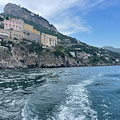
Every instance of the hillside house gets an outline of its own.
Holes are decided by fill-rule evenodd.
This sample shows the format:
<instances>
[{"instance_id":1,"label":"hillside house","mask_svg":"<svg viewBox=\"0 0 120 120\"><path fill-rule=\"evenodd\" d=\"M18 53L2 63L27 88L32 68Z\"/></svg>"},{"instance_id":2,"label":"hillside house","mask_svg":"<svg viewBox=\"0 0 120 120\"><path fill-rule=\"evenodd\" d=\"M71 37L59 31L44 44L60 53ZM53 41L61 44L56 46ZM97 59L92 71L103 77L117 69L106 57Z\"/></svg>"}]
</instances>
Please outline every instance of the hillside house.
<instances>
[{"instance_id":1,"label":"hillside house","mask_svg":"<svg viewBox=\"0 0 120 120\"><path fill-rule=\"evenodd\" d=\"M8 20L4 19L4 29L10 29L16 31L23 31L23 25L24 21L20 19L17 19L13 18Z\"/></svg>"},{"instance_id":2,"label":"hillside house","mask_svg":"<svg viewBox=\"0 0 120 120\"><path fill-rule=\"evenodd\" d=\"M57 37L55 36L50 35L43 33L41 35L41 44L44 46L53 47L51 46L56 46L57 44Z\"/></svg>"}]
</instances>

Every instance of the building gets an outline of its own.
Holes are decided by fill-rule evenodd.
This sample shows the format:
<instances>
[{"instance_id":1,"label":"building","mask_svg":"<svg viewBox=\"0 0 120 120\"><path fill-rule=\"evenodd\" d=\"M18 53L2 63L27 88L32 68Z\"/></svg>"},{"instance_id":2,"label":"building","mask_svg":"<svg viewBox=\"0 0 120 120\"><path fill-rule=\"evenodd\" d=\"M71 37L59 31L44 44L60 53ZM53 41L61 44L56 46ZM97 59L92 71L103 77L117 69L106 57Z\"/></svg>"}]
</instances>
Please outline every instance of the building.
<instances>
[{"instance_id":1,"label":"building","mask_svg":"<svg viewBox=\"0 0 120 120\"><path fill-rule=\"evenodd\" d=\"M73 57L77 57L76 56L75 52L70 52L70 53Z\"/></svg>"},{"instance_id":2,"label":"building","mask_svg":"<svg viewBox=\"0 0 120 120\"><path fill-rule=\"evenodd\" d=\"M26 37L22 31L17 31L9 29L0 29L1 37L1 38L6 39L8 38L13 39L21 39L26 38ZM6 36L6 37L5 38L5 36Z\"/></svg>"},{"instance_id":3,"label":"building","mask_svg":"<svg viewBox=\"0 0 120 120\"><path fill-rule=\"evenodd\" d=\"M57 44L57 37L55 36L50 35L43 33L41 35L41 44L44 46L48 46L49 47L58 45Z\"/></svg>"},{"instance_id":4,"label":"building","mask_svg":"<svg viewBox=\"0 0 120 120\"><path fill-rule=\"evenodd\" d=\"M33 26L28 24L24 23L23 31L25 38L32 41L39 42L40 44L40 32L35 29L33 29Z\"/></svg>"},{"instance_id":5,"label":"building","mask_svg":"<svg viewBox=\"0 0 120 120\"><path fill-rule=\"evenodd\" d=\"M8 20L4 19L4 29L8 29L6 30L10 29L16 31L23 31L23 25L24 21L20 19L17 19L13 18Z\"/></svg>"},{"instance_id":6,"label":"building","mask_svg":"<svg viewBox=\"0 0 120 120\"><path fill-rule=\"evenodd\" d=\"M32 33L28 31L26 31L25 33L24 31L25 38L28 40L38 42L40 43L40 35Z\"/></svg>"},{"instance_id":7,"label":"building","mask_svg":"<svg viewBox=\"0 0 120 120\"><path fill-rule=\"evenodd\" d=\"M33 26L28 24L24 23L23 28L24 31L27 31L33 33Z\"/></svg>"},{"instance_id":8,"label":"building","mask_svg":"<svg viewBox=\"0 0 120 120\"><path fill-rule=\"evenodd\" d=\"M33 29L33 33L39 35L40 35L40 32L35 29Z\"/></svg>"},{"instance_id":9,"label":"building","mask_svg":"<svg viewBox=\"0 0 120 120\"><path fill-rule=\"evenodd\" d=\"M40 32L35 29L33 29L33 26L25 23L24 22L23 20L15 18L13 18L8 20L4 19L4 20L0 22L0 36L1 40L7 39L10 40L14 40L15 38L15 40L19 39L17 40L25 39L41 43L44 46L49 46L47 47L56 46L57 44L57 37L55 36L49 35L44 33L40 34Z\"/></svg>"}]
</instances>

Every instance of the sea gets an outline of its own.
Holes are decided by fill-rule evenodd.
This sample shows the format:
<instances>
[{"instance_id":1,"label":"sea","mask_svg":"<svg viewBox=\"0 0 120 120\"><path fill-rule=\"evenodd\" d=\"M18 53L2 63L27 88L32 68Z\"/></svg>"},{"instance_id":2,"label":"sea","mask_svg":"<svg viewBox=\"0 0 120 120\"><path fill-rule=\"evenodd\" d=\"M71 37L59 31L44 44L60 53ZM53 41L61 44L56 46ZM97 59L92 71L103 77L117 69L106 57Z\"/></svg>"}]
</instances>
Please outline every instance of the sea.
<instances>
[{"instance_id":1,"label":"sea","mask_svg":"<svg viewBox=\"0 0 120 120\"><path fill-rule=\"evenodd\" d=\"M80 67L58 68L44 68L22 69L8 69L0 70L0 120L120 120L120 66L103 66L99 67Z\"/></svg>"}]
</instances>

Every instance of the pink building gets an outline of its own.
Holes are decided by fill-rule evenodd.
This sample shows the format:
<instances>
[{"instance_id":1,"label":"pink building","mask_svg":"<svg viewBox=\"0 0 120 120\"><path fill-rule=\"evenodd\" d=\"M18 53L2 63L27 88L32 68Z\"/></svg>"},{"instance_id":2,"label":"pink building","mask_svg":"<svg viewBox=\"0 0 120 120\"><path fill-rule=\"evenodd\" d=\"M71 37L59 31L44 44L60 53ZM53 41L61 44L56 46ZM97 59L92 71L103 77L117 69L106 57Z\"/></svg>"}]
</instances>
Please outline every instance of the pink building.
<instances>
[{"instance_id":1,"label":"pink building","mask_svg":"<svg viewBox=\"0 0 120 120\"><path fill-rule=\"evenodd\" d=\"M17 31L23 31L23 22L24 24L23 20L19 19L12 19L8 20L4 20L4 29L11 29Z\"/></svg>"}]
</instances>

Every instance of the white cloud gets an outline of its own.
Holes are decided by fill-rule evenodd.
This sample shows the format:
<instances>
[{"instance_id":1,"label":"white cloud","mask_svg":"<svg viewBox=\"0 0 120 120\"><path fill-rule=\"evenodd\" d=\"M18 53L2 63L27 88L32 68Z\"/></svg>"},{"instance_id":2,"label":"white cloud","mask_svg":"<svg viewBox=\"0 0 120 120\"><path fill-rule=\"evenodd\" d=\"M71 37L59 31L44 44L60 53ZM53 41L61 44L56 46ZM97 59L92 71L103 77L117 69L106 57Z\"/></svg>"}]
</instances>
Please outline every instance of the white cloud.
<instances>
[{"instance_id":1,"label":"white cloud","mask_svg":"<svg viewBox=\"0 0 120 120\"><path fill-rule=\"evenodd\" d=\"M93 29L88 25L87 25L86 21L77 16L78 17L72 17L74 18L69 17L71 18L65 17L64 18L60 23L55 23L55 26L60 29L58 30L64 34L69 35L80 32L87 32L89 35L91 33L91 29Z\"/></svg>"}]
</instances>

